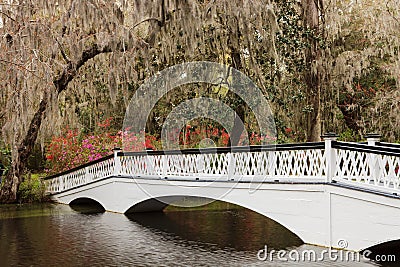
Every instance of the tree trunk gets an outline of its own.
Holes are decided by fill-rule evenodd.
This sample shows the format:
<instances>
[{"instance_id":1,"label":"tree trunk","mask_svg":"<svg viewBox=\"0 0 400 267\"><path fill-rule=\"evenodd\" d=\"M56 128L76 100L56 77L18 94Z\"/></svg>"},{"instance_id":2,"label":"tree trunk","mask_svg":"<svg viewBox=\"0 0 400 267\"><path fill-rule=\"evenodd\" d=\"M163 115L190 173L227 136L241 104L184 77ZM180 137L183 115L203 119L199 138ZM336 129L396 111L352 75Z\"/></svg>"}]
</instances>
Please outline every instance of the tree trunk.
<instances>
[{"instance_id":1,"label":"tree trunk","mask_svg":"<svg viewBox=\"0 0 400 267\"><path fill-rule=\"evenodd\" d=\"M235 116L233 128L231 134L230 132L230 137L229 141L228 146L238 146L240 139L241 135L245 129L244 125L245 119L245 104L242 99L237 96L232 94L232 98L239 100L237 105L235 108ZM243 68L239 51L238 51L237 47L239 47L239 43L236 44L236 46L231 42L228 43L228 46L231 52L232 63L232 67L241 72ZM233 81L237 81L241 77L234 77Z\"/></svg>"},{"instance_id":2,"label":"tree trunk","mask_svg":"<svg viewBox=\"0 0 400 267\"><path fill-rule=\"evenodd\" d=\"M26 168L27 163L35 144L42 121L45 115L45 110L47 109L48 103L47 95L45 95L41 101L38 109L34 115L27 132L22 142L17 146L17 151L13 153L13 157L12 164L11 168L7 174L3 185L0 191L0 203L14 203L18 201L18 197L17 193L20 185L23 180L23 174Z\"/></svg>"},{"instance_id":3,"label":"tree trunk","mask_svg":"<svg viewBox=\"0 0 400 267\"><path fill-rule=\"evenodd\" d=\"M230 139L228 145L229 146L238 146L239 144L240 139L242 132L243 134L244 126L245 112L245 108L243 104L239 104L236 108L235 111L236 113L234 121L234 125L232 131L230 135Z\"/></svg>"},{"instance_id":4,"label":"tree trunk","mask_svg":"<svg viewBox=\"0 0 400 267\"><path fill-rule=\"evenodd\" d=\"M28 159L31 154L38 135L38 133L48 105L47 95L45 95L41 101L37 110L30 124L26 135L21 143L17 145L17 151L14 151L13 160L11 169L7 174L3 185L0 190L0 203L13 203L18 201L18 190L20 185L23 180L23 174L25 170ZM89 60L100 54L116 51L124 51L132 49L138 45L140 46L144 43L127 43L117 38L113 39L111 38L108 43L100 47L95 42L82 51L79 57L74 61L67 60L67 63L61 73L53 79L53 83L58 94L65 90L70 82L74 79L81 67ZM150 36L160 31L160 27L164 26L165 18L165 0L161 0L162 5L161 10L162 15L159 23ZM59 53L66 54L62 49Z\"/></svg>"},{"instance_id":5,"label":"tree trunk","mask_svg":"<svg viewBox=\"0 0 400 267\"><path fill-rule=\"evenodd\" d=\"M303 0L303 18L306 26L313 31L314 35L309 37L309 41L310 47L307 49L306 56L307 71L305 75L305 80L307 87L307 92L308 104L310 108L310 112L307 115L307 141L320 141L321 131L321 77L320 68L316 64L321 60L321 52L317 36L320 34L320 13L323 9L321 0Z\"/></svg>"}]
</instances>

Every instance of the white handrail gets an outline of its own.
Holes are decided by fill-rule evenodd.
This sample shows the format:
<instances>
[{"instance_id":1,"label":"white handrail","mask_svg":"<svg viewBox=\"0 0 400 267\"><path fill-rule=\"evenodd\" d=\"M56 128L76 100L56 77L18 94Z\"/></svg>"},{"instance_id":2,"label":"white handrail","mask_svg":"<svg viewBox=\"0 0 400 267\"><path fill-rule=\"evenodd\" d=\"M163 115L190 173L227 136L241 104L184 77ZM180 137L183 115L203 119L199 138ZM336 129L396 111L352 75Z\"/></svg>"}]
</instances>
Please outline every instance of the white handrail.
<instances>
[{"instance_id":1,"label":"white handrail","mask_svg":"<svg viewBox=\"0 0 400 267\"><path fill-rule=\"evenodd\" d=\"M200 150L194 153L169 153L165 152L155 153L123 153L119 150L114 151L114 157L108 158L75 170L46 179L48 192L52 194L61 192L97 181L97 180L120 175L137 179L159 179L225 181L263 182L268 181L311 182L341 182L366 187L400 191L400 153L396 152L386 153L380 153L378 146L358 145L358 149L354 148L354 143L337 143L334 136L326 136L325 141L325 146L310 147L304 147L293 145L287 145L283 148L273 150L254 149L246 151L230 151L226 150L215 153L201 153Z\"/></svg>"}]
</instances>

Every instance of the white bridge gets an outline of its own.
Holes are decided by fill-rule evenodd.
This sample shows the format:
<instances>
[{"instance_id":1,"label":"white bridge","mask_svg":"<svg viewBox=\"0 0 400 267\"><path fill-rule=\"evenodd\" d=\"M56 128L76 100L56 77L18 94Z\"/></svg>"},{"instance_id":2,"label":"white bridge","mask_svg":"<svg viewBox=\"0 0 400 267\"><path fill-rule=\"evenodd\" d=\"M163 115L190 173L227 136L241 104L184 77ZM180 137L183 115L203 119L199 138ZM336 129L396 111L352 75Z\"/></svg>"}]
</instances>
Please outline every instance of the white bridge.
<instances>
[{"instance_id":1,"label":"white bridge","mask_svg":"<svg viewBox=\"0 0 400 267\"><path fill-rule=\"evenodd\" d=\"M336 248L343 248L358 251L389 241L400 239L400 145L380 142L376 136L368 137L368 143L356 143L338 142L333 135L326 135L323 142L311 143L225 148L193 149L173 151L124 152L117 150L112 155L63 173L46 178L47 188L55 201L68 204L74 201L91 199L101 204L105 210L120 213L161 210L170 203L188 196L193 196L219 200L239 205L259 213L276 221L294 233L306 243Z\"/></svg>"}]
</instances>

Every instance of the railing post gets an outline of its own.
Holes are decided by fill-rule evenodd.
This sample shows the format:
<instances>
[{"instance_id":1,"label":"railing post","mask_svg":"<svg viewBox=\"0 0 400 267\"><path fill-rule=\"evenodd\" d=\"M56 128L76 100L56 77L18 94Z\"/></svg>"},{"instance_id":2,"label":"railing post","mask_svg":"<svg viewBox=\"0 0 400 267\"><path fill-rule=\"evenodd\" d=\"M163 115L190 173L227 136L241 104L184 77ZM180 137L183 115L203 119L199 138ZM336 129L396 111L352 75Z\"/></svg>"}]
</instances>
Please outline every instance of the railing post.
<instances>
[{"instance_id":1,"label":"railing post","mask_svg":"<svg viewBox=\"0 0 400 267\"><path fill-rule=\"evenodd\" d=\"M227 175L228 173L228 180L232 180L234 179L235 169L235 160L234 156L232 152L228 152L226 156L227 156L228 164Z\"/></svg>"},{"instance_id":2,"label":"railing post","mask_svg":"<svg viewBox=\"0 0 400 267\"><path fill-rule=\"evenodd\" d=\"M338 136L334 133L330 132L331 133L326 133L320 137L325 141L325 155L326 163L325 161L326 167L326 182L330 183L332 180L335 174L336 170L336 154L334 148L332 148L332 141L336 141Z\"/></svg>"},{"instance_id":3,"label":"railing post","mask_svg":"<svg viewBox=\"0 0 400 267\"><path fill-rule=\"evenodd\" d=\"M162 177L160 178L166 178L167 176L167 170L168 166L167 155L164 153L165 154L161 155L162 159L161 161L162 167L162 171L161 175Z\"/></svg>"},{"instance_id":4,"label":"railing post","mask_svg":"<svg viewBox=\"0 0 400 267\"><path fill-rule=\"evenodd\" d=\"M114 155L114 175L117 176L121 175L122 171L122 167L120 158L118 157L118 153L122 151L120 148L116 147L113 149Z\"/></svg>"},{"instance_id":5,"label":"railing post","mask_svg":"<svg viewBox=\"0 0 400 267\"><path fill-rule=\"evenodd\" d=\"M378 141L379 143L381 136L382 135L375 133L368 133L363 137L367 139L368 145L373 146L375 146Z\"/></svg>"},{"instance_id":6,"label":"railing post","mask_svg":"<svg viewBox=\"0 0 400 267\"><path fill-rule=\"evenodd\" d=\"M374 154L370 154L369 161L370 173L371 177L374 181L375 185L376 184L380 177L380 168L379 164L378 159L379 156ZM366 138L369 146L374 146L377 144L376 143L380 141L381 135L376 133L369 133L365 135L364 138Z\"/></svg>"},{"instance_id":7,"label":"railing post","mask_svg":"<svg viewBox=\"0 0 400 267\"><path fill-rule=\"evenodd\" d=\"M59 190L58 191L60 192L64 190L64 184L63 179L64 179L63 175L62 175L58 177L59 181Z\"/></svg>"},{"instance_id":8,"label":"railing post","mask_svg":"<svg viewBox=\"0 0 400 267\"><path fill-rule=\"evenodd\" d=\"M91 182L89 176L89 167L85 167L85 183L87 183Z\"/></svg>"}]
</instances>

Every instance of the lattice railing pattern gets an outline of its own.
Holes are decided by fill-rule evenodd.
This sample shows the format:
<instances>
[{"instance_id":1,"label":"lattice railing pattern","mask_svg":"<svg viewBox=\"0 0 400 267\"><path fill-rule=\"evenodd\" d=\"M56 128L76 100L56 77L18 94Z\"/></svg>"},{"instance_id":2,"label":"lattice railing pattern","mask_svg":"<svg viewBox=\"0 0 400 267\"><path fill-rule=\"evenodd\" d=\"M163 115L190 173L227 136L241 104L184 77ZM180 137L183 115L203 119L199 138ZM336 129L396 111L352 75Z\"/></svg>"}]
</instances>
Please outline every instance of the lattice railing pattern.
<instances>
[{"instance_id":1,"label":"lattice railing pattern","mask_svg":"<svg viewBox=\"0 0 400 267\"><path fill-rule=\"evenodd\" d=\"M125 156L121 157L122 175L145 176L172 176L176 178L183 177L206 177L209 179L220 179L223 177L234 179L239 177L252 179L253 176L269 178L291 178L296 177L313 178L322 178L325 174L325 168L324 153L322 149L316 150L269 151L253 152L194 154L162 155L155 155Z\"/></svg>"},{"instance_id":2,"label":"lattice railing pattern","mask_svg":"<svg viewBox=\"0 0 400 267\"><path fill-rule=\"evenodd\" d=\"M108 177L114 174L114 158L109 158L109 159L87 166L54 178L46 180L47 191L51 193L55 193L60 192L82 185L90 183L98 179Z\"/></svg>"},{"instance_id":3,"label":"lattice railing pattern","mask_svg":"<svg viewBox=\"0 0 400 267\"><path fill-rule=\"evenodd\" d=\"M358 183L366 185L370 185L379 186L392 189L400 189L400 157L376 154L364 152L347 150L340 150L335 150L336 158L336 170L334 179L348 181L346 182Z\"/></svg>"},{"instance_id":4,"label":"lattice railing pattern","mask_svg":"<svg viewBox=\"0 0 400 267\"><path fill-rule=\"evenodd\" d=\"M60 192L104 178L119 175L137 178L160 178L194 180L216 180L265 181L289 179L289 181L329 181L334 180L352 184L394 190L400 190L400 156L398 148L385 149L377 147L372 148L363 144L335 142L335 149L329 145L315 147L283 146L275 150L269 150L231 151L227 150L216 153L204 153L200 150L193 153L174 154L152 153L147 154L141 153L115 153L114 157L108 158L64 174L46 180L48 192L54 193Z\"/></svg>"}]
</instances>

